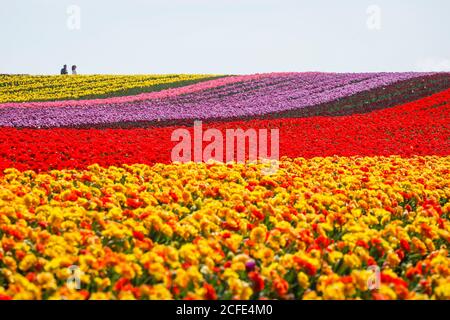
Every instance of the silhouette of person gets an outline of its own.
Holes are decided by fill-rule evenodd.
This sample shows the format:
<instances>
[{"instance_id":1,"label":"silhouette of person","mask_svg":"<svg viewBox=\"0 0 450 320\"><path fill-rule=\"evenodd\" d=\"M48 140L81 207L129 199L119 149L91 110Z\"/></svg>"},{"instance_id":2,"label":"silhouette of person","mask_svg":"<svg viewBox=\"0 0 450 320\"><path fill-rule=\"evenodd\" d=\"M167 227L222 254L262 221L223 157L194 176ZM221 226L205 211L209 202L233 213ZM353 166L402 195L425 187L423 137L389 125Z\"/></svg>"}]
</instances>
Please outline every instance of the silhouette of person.
<instances>
[{"instance_id":1,"label":"silhouette of person","mask_svg":"<svg viewBox=\"0 0 450 320\"><path fill-rule=\"evenodd\" d=\"M75 65L73 65L72 68L72 73L73 75L77 75L77 71L76 70L77 66Z\"/></svg>"},{"instance_id":2,"label":"silhouette of person","mask_svg":"<svg viewBox=\"0 0 450 320\"><path fill-rule=\"evenodd\" d=\"M64 65L62 69L61 70L61 75L67 75L68 74L67 65Z\"/></svg>"}]
</instances>

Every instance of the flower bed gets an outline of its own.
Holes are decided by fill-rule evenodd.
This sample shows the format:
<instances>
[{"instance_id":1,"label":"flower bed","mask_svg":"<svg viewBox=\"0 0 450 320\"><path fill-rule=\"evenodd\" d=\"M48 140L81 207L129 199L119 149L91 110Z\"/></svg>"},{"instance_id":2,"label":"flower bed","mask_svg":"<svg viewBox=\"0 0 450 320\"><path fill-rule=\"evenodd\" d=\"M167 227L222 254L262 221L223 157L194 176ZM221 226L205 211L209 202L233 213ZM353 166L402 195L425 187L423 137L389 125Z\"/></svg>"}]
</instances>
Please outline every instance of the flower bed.
<instances>
[{"instance_id":1,"label":"flower bed","mask_svg":"<svg viewBox=\"0 0 450 320\"><path fill-rule=\"evenodd\" d=\"M232 128L252 129L279 128L280 136L280 155L292 157L312 157L337 155L350 156L399 155L403 156L420 155L448 155L450 148L450 89L443 92L417 101L375 112L339 117L324 117L239 121L232 122L208 123L203 124L204 129L213 128L223 131ZM162 128L118 129L48 129L44 130L30 129L0 128L0 139L5 142L0 145L0 169L12 167L22 170L30 169L41 170L68 168L85 168L94 162L105 166L138 163L152 164L157 163L169 163L171 159L171 151L176 143L171 141L171 134L177 127L164 127Z\"/></svg>"},{"instance_id":2,"label":"flower bed","mask_svg":"<svg viewBox=\"0 0 450 320\"><path fill-rule=\"evenodd\" d=\"M276 73L242 76L93 76L59 77L0 76L0 117L0 299L450 299L450 201L450 89L448 73L387 73L363 74ZM175 130L182 128L193 137L193 120L203 120L203 130L214 129L221 135L228 129L261 130L278 128L280 159L277 169L267 174L267 163L211 163L173 163L170 155L177 142L170 141Z\"/></svg>"},{"instance_id":3,"label":"flower bed","mask_svg":"<svg viewBox=\"0 0 450 320\"><path fill-rule=\"evenodd\" d=\"M415 157L407 159L396 157L348 158L342 157L282 160L279 172L269 177L261 174L261 165L218 165L198 164L145 166L139 165L104 168L94 165L83 171L53 171L43 174L6 170L0 181L1 260L0 293L1 298L28 299L61 299L112 298L133 299L206 299L309 298L339 299L354 298L396 299L450 298L449 284L450 262L447 249L450 243L449 198L450 157ZM79 265L83 290L68 290L66 283L71 265ZM379 291L368 291L369 266L382 266Z\"/></svg>"},{"instance_id":4,"label":"flower bed","mask_svg":"<svg viewBox=\"0 0 450 320\"><path fill-rule=\"evenodd\" d=\"M284 74L277 76L267 76L250 82L250 89L240 82L230 86L221 86L216 90L204 90L184 95L153 100L107 104L97 104L69 105L56 108L50 107L35 108L7 107L0 108L0 126L38 128L67 127L118 126L136 124L147 124L157 122L169 122L201 120L226 120L247 117L257 117L274 113L293 112L314 107L325 103L334 101L376 88L382 91L384 87L402 81L415 78L429 77L434 74L410 73L382 73L378 74ZM449 76L444 76L444 82L443 87L447 89L450 85ZM371 99L364 99L364 103L371 104ZM414 86L409 90L415 90Z\"/></svg>"},{"instance_id":5,"label":"flower bed","mask_svg":"<svg viewBox=\"0 0 450 320\"><path fill-rule=\"evenodd\" d=\"M49 76L0 75L0 86L2 90L0 97L0 103L58 100L69 99L90 99L100 97L109 97L134 94L145 92L156 91L173 87L183 86L192 83L217 78L217 76L205 75L177 75L123 76L101 75Z\"/></svg>"}]
</instances>

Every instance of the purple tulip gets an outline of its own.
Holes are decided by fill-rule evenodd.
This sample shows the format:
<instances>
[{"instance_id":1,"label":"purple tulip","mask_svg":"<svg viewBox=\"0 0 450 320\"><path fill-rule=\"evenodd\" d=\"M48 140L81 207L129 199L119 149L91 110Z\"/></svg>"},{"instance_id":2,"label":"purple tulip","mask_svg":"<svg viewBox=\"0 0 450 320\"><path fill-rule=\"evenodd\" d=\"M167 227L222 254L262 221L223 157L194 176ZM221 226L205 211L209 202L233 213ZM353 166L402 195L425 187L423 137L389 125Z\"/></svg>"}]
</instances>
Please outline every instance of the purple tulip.
<instances>
[{"instance_id":1,"label":"purple tulip","mask_svg":"<svg viewBox=\"0 0 450 320\"><path fill-rule=\"evenodd\" d=\"M245 263L246 271L249 272L253 271L254 270L256 266L256 262L254 260L250 260Z\"/></svg>"}]
</instances>

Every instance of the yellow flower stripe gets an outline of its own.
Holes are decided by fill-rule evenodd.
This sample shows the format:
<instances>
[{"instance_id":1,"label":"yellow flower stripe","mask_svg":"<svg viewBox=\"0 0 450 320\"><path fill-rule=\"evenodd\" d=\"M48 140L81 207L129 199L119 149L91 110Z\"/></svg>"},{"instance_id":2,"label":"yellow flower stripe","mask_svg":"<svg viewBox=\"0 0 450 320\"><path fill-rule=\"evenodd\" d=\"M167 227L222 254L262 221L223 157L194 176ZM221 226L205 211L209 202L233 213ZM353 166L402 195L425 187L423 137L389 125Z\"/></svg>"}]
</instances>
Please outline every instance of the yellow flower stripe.
<instances>
[{"instance_id":1,"label":"yellow flower stripe","mask_svg":"<svg viewBox=\"0 0 450 320\"><path fill-rule=\"evenodd\" d=\"M17 75L0 75L0 103L11 102L42 101L72 99L101 96L100 97L110 96L114 93L119 94L134 89L155 87L166 85L183 84L204 79L213 78L217 76L209 75L196 75L175 74L171 75L89 75L39 76Z\"/></svg>"},{"instance_id":2,"label":"yellow flower stripe","mask_svg":"<svg viewBox=\"0 0 450 320\"><path fill-rule=\"evenodd\" d=\"M186 164L128 165L104 168L94 164L86 170L67 170L44 173L23 172L8 168L0 179L0 297L19 299L146 299L211 298L354 299L450 299L450 260L448 253L450 238L450 157L422 157L404 158L392 157L281 159L278 171L272 175L264 175L263 164ZM67 285L71 266L79 267L80 291ZM381 273L380 286L374 289L368 286L372 275L368 265L379 266Z\"/></svg>"}]
</instances>

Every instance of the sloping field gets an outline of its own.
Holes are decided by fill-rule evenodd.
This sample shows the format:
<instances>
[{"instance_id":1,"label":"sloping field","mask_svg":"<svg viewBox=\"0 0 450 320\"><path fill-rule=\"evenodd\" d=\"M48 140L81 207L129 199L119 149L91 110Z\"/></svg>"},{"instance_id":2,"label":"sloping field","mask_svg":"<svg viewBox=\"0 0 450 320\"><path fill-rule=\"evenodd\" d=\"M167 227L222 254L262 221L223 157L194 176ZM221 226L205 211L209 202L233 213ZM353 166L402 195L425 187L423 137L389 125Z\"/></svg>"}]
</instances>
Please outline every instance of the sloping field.
<instances>
[{"instance_id":1,"label":"sloping field","mask_svg":"<svg viewBox=\"0 0 450 320\"><path fill-rule=\"evenodd\" d=\"M0 76L0 299L214 299L450 299L450 201L450 73L375 73L353 74L319 73L275 73L235 76L193 75L107 76ZM246 133L242 144L227 141L228 130ZM258 137L258 147L253 151L251 137ZM182 162L175 156L183 143ZM263 141L263 133L278 133ZM250 161L255 151L258 161ZM274 145L278 152L274 160Z\"/></svg>"}]
</instances>

